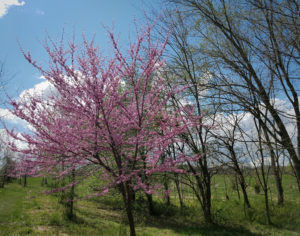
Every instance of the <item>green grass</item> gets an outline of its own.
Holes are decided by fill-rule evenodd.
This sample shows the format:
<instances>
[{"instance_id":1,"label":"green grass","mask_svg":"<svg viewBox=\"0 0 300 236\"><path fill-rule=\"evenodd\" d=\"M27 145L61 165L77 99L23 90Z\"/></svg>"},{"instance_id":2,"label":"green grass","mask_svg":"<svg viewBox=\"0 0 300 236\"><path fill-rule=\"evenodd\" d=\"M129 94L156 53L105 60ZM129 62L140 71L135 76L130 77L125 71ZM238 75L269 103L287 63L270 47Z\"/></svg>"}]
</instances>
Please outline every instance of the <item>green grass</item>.
<instances>
[{"instance_id":1,"label":"green grass","mask_svg":"<svg viewBox=\"0 0 300 236\"><path fill-rule=\"evenodd\" d=\"M172 205L168 206L158 197L154 198L157 216L150 216L146 213L147 203L141 194L137 194L134 206L137 235L241 235L300 235L300 194L296 188L295 179L288 175L284 176L285 205L281 207L276 206L276 194L274 182L270 179L271 194L270 199L272 226L266 224L264 205L264 199L262 193L256 194L253 187L255 179L251 178L247 179L249 185L248 189L250 201L253 207L249 210L244 208L242 200L238 199L237 193L232 187L230 175L225 177L229 201L225 196L225 189L224 176L218 175L212 179L212 210L216 225L205 225L199 204L187 188L184 192L185 207L180 210L178 199L174 190L171 196ZM75 209L76 217L72 222L64 217L62 205L58 203L58 194L47 195L42 192L48 188L41 186L41 179L29 178L27 188L22 186L15 182L6 185L4 189L0 189L0 235L83 235L129 235L129 230L119 194L115 191L101 198L94 198L89 200L82 198L75 202ZM89 186L97 184L95 179L89 179L75 189L79 197L89 194L92 190Z\"/></svg>"}]
</instances>

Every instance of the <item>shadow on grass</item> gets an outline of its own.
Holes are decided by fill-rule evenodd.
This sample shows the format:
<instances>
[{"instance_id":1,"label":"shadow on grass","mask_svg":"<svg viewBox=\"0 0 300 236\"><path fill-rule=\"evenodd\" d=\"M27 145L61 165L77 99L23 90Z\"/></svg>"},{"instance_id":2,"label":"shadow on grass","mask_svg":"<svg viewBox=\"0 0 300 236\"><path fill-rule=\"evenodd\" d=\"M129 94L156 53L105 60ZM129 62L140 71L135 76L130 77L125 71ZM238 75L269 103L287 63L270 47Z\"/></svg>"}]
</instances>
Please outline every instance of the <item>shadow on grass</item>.
<instances>
[{"instance_id":1,"label":"shadow on grass","mask_svg":"<svg viewBox=\"0 0 300 236\"><path fill-rule=\"evenodd\" d=\"M238 227L213 224L204 224L204 223L200 225L179 225L177 224L175 225L171 223L163 223L161 220L157 219L157 223L152 223L151 226L154 227L161 229L168 229L180 234L187 235L201 235L205 236L216 235L229 235L227 236L236 235L257 236L262 234L259 234L253 233L243 227L237 226ZM150 223L146 225L150 226Z\"/></svg>"},{"instance_id":2,"label":"shadow on grass","mask_svg":"<svg viewBox=\"0 0 300 236\"><path fill-rule=\"evenodd\" d=\"M135 209L136 218L138 223L142 224L147 227L154 227L160 229L166 229L171 230L175 233L186 235L250 235L262 235L260 234L254 233L245 228L240 225L231 223L225 219L218 217L218 219L215 219L216 224L209 224L205 223L199 208L192 206L186 206L182 208L178 206L172 205L168 205L163 202L154 202L155 210L155 216L150 216L149 214L145 218L145 212L147 212L147 203L142 200L138 200L139 208Z\"/></svg>"},{"instance_id":3,"label":"shadow on grass","mask_svg":"<svg viewBox=\"0 0 300 236\"><path fill-rule=\"evenodd\" d=\"M188 235L246 235L253 236L262 234L255 234L240 226L220 224L203 224L201 218L194 218L193 215L187 219L187 217L190 213L199 215L199 212L194 213L192 209L188 208L181 212L178 207L171 205L168 209L164 209L163 204L156 204L157 212L157 216L151 216L145 213L147 210L143 208L143 204L139 204L141 208L135 210L135 219L137 228L141 228L154 227L161 231L163 236L163 230L170 230L177 234ZM89 210L81 208L76 210L78 214L78 224L83 224L101 229L103 223L106 224L114 223L123 225L126 220L126 217L122 211L118 210L108 210L109 206L100 207L95 211Z\"/></svg>"},{"instance_id":4,"label":"shadow on grass","mask_svg":"<svg viewBox=\"0 0 300 236\"><path fill-rule=\"evenodd\" d=\"M98 207L94 209L87 209L80 207L82 208L76 208L76 219L72 222L79 224L84 224L89 225L94 227L100 223L107 223L109 222L122 223L122 216L119 211L113 210L109 210L105 208L102 208Z\"/></svg>"}]
</instances>

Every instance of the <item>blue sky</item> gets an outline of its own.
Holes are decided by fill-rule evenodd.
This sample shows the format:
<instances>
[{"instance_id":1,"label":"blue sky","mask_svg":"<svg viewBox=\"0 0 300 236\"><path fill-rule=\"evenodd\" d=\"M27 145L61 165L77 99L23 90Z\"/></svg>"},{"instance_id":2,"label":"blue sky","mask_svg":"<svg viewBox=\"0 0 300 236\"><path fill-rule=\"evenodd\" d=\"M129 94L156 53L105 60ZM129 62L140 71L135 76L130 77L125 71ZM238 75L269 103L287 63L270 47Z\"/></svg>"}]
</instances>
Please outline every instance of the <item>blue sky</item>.
<instances>
[{"instance_id":1,"label":"blue sky","mask_svg":"<svg viewBox=\"0 0 300 236\"><path fill-rule=\"evenodd\" d=\"M42 45L47 32L51 38L56 39L61 36L63 28L64 29L66 38L70 38L74 33L77 39L80 39L83 31L88 38L95 34L97 43L105 50L109 42L105 31L102 25L110 27L114 26L114 31L120 33L121 38L125 44L129 37L129 32L133 37L133 32L135 28L133 21L135 17L138 20L142 18L145 7L142 0L0 0L0 30L1 34L0 41L0 60L5 61L5 77L14 77L7 87L10 95L15 96L25 89L31 88L36 84L41 82L38 72L30 65L25 60L20 51L19 43L25 51L30 51L33 57L38 61L46 63L47 57Z\"/></svg>"}]
</instances>

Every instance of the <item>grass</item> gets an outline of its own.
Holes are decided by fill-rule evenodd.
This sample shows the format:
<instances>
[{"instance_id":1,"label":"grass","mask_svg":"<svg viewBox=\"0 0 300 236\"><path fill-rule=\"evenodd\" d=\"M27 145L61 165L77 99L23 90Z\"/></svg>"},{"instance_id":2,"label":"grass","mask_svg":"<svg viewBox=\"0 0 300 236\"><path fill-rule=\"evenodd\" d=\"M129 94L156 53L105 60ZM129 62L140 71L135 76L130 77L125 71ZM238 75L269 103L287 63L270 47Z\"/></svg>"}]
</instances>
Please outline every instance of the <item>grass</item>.
<instances>
[{"instance_id":1,"label":"grass","mask_svg":"<svg viewBox=\"0 0 300 236\"><path fill-rule=\"evenodd\" d=\"M226 185L224 181L224 176L218 175L213 178L212 193L212 209L216 225L205 225L201 212L201 208L198 203L188 190L184 191L185 207L180 209L177 197L174 191L171 196L171 205L167 206L163 200L155 197L155 207L158 213L155 217L145 214L147 205L142 195L138 195L134 206L136 229L138 235L208 235L300 235L300 195L296 187L295 179L288 175L284 176L285 204L281 207L276 206L276 194L274 184L270 178L271 200L271 218L274 225L267 226L265 216L263 194L256 194L253 187L254 179L248 179L249 185L248 189L250 201L253 207L249 210L244 209L242 201L238 199L237 192L232 188L230 176L225 176ZM30 178L28 182L28 186L24 187L15 182L6 185L4 189L0 189L0 235L82 235L129 235L129 229L126 223L126 217L122 208L122 202L117 192L113 192L101 198L82 199L75 202L76 219L72 221L66 219L62 213L63 209L58 200L58 196L54 194L50 195L42 194L46 187L41 187L41 179ZM94 180L90 180L75 189L78 195L88 194L91 190L90 186ZM225 198L225 185L227 189L229 200Z\"/></svg>"}]
</instances>

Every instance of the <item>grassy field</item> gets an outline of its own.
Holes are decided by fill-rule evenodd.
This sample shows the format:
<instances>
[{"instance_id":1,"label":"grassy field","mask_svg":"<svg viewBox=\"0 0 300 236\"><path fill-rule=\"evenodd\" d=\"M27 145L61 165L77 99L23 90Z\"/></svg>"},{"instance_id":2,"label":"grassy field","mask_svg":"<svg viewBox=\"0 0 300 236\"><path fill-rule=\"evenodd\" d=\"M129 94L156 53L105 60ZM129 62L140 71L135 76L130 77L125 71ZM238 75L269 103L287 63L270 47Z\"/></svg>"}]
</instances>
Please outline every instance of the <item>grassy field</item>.
<instances>
[{"instance_id":1,"label":"grassy field","mask_svg":"<svg viewBox=\"0 0 300 236\"><path fill-rule=\"evenodd\" d=\"M155 206L158 214L154 217L145 214L146 202L141 196L137 195L135 206L135 218L137 234L142 235L268 235L300 235L300 194L296 188L295 179L288 175L284 176L285 205L281 207L276 206L276 194L274 186L271 180L271 205L271 217L273 225L266 225L263 195L255 193L253 186L255 180L250 178L248 190L253 208L249 210L244 209L242 201L238 199L237 193L232 187L231 177L218 175L213 178L212 193L212 209L216 225L208 225L204 223L199 205L195 198L188 191L184 192L185 207L180 210L178 200L174 192L171 196L172 205L168 206L160 198L155 199ZM41 186L41 179L30 178L25 188L16 182L7 184L4 189L0 189L0 235L91 235L129 235L129 229L126 223L126 217L122 208L122 203L116 191L102 198L82 199L75 202L76 220L70 221L62 215L63 209L56 194L47 195L42 192L48 188ZM77 187L76 191L79 195L91 191L87 183ZM225 198L226 186L229 200Z\"/></svg>"}]
</instances>

